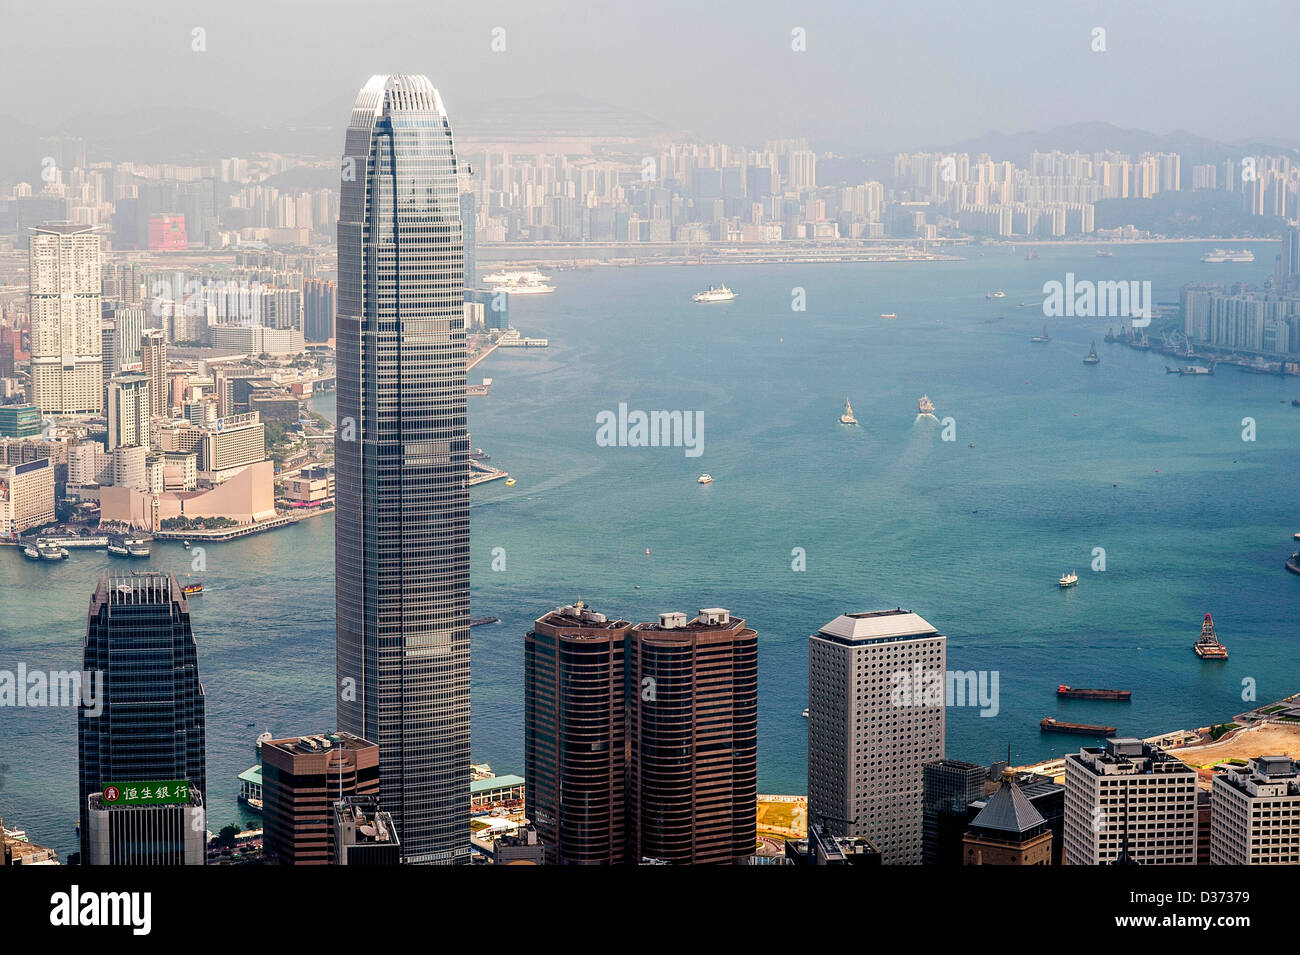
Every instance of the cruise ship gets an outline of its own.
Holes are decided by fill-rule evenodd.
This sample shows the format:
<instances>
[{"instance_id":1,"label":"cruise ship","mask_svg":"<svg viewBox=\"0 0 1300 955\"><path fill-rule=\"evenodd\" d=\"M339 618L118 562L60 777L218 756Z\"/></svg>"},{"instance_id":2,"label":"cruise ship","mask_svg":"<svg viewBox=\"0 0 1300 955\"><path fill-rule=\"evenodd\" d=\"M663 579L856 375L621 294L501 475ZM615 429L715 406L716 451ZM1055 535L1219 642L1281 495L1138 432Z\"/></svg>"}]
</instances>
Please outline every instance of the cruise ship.
<instances>
[{"instance_id":1,"label":"cruise ship","mask_svg":"<svg viewBox=\"0 0 1300 955\"><path fill-rule=\"evenodd\" d=\"M699 303L710 303L729 302L736 298L738 294L725 285L711 286L708 290L693 294L693 301Z\"/></svg>"},{"instance_id":2,"label":"cruise ship","mask_svg":"<svg viewBox=\"0 0 1300 955\"><path fill-rule=\"evenodd\" d=\"M1247 249L1231 250L1216 249L1211 252L1204 254L1201 260L1204 263L1253 263L1255 259L1253 251Z\"/></svg>"}]
</instances>

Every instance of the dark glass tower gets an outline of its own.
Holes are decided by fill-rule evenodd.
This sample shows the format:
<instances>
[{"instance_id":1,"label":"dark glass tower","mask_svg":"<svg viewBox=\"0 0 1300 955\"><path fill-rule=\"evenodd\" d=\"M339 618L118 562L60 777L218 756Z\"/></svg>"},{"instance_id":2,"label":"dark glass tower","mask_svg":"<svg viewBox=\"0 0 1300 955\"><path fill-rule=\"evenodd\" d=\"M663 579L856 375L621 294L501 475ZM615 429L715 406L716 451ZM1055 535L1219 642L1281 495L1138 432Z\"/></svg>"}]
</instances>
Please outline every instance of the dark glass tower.
<instances>
[{"instance_id":1,"label":"dark glass tower","mask_svg":"<svg viewBox=\"0 0 1300 955\"><path fill-rule=\"evenodd\" d=\"M438 93L423 75L373 76L357 97L348 128L342 166L337 327L339 424L336 445L336 571L338 727L380 745L380 807L393 816L407 863L468 862L470 737L468 442L466 431L462 229L452 131Z\"/></svg>"},{"instance_id":2,"label":"dark glass tower","mask_svg":"<svg viewBox=\"0 0 1300 955\"><path fill-rule=\"evenodd\" d=\"M97 703L84 697L78 712L79 764L79 804L82 858L89 864L96 856L90 852L90 800L111 783L185 781L198 798L189 805L199 807L206 788L204 688L199 681L196 645L191 629L188 603L175 578L155 571L102 577L91 599L84 648L84 674L96 674ZM167 825L115 826L115 841L143 840L150 845L114 845L112 857L125 860L179 857L188 826L179 823L180 813L172 813L177 818ZM170 848L158 846L159 841L178 842ZM143 808L137 814L141 817L151 814Z\"/></svg>"}]
</instances>

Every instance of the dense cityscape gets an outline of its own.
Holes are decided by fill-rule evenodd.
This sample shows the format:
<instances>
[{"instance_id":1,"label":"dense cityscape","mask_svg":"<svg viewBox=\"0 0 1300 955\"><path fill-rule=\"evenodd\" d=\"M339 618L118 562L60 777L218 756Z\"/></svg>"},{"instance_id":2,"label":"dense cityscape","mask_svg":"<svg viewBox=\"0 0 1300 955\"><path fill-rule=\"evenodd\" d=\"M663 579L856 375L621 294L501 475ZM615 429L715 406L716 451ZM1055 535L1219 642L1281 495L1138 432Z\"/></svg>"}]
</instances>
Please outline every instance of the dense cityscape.
<instances>
[{"instance_id":1,"label":"dense cityscape","mask_svg":"<svg viewBox=\"0 0 1300 955\"><path fill-rule=\"evenodd\" d=\"M17 124L0 165L0 864L87 871L86 867L863 865L1049 867L1300 865L1300 684L1294 620L1300 541L1293 496L1300 408L1300 149L1286 136L1159 134L1092 120L1021 133L940 133L866 148L793 126L789 138L710 136L586 97L462 110L434 55L408 72L366 56L343 66L357 92L304 132L303 149L187 145ZM1240 881L1218 879L1174 927L1249 927ZM1109 898L1104 919L1160 910L1159 894ZM75 883L50 924L79 924ZM1095 55L1107 44L1088 23L1076 31ZM1212 883L1144 881L1151 893ZM957 876L962 895L1002 889Z\"/></svg>"}]
</instances>

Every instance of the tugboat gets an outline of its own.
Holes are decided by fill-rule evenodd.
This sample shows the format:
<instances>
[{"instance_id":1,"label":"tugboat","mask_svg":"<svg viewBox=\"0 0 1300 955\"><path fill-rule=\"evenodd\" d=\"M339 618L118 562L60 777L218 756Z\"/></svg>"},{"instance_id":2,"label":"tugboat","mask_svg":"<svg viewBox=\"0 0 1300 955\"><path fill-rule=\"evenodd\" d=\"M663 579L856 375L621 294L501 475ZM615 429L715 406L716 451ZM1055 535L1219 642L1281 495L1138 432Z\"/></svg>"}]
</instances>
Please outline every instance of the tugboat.
<instances>
[{"instance_id":1,"label":"tugboat","mask_svg":"<svg viewBox=\"0 0 1300 955\"><path fill-rule=\"evenodd\" d=\"M1039 343L1045 343L1050 342L1050 338L1047 325L1045 324L1041 335L1032 337L1030 342Z\"/></svg>"},{"instance_id":2,"label":"tugboat","mask_svg":"<svg viewBox=\"0 0 1300 955\"><path fill-rule=\"evenodd\" d=\"M1194 651L1202 660L1228 660L1228 649L1218 640L1211 614L1207 612L1204 618L1200 637L1193 646Z\"/></svg>"},{"instance_id":3,"label":"tugboat","mask_svg":"<svg viewBox=\"0 0 1300 955\"><path fill-rule=\"evenodd\" d=\"M933 403L928 397L928 395L924 395L918 400L917 409L917 417L935 417Z\"/></svg>"},{"instance_id":4,"label":"tugboat","mask_svg":"<svg viewBox=\"0 0 1300 955\"><path fill-rule=\"evenodd\" d=\"M1077 585L1078 581L1077 573L1072 572L1067 574L1063 573L1058 582L1060 588L1064 589Z\"/></svg>"},{"instance_id":5,"label":"tugboat","mask_svg":"<svg viewBox=\"0 0 1300 955\"><path fill-rule=\"evenodd\" d=\"M1095 345L1095 339L1091 345L1090 351L1087 356L1083 359L1083 363L1090 365L1094 365L1098 364L1100 360Z\"/></svg>"},{"instance_id":6,"label":"tugboat","mask_svg":"<svg viewBox=\"0 0 1300 955\"><path fill-rule=\"evenodd\" d=\"M858 422L854 415L848 398L846 398L845 409L839 418L839 422L844 425L857 426ZM701 483L704 483L701 479Z\"/></svg>"}]
</instances>

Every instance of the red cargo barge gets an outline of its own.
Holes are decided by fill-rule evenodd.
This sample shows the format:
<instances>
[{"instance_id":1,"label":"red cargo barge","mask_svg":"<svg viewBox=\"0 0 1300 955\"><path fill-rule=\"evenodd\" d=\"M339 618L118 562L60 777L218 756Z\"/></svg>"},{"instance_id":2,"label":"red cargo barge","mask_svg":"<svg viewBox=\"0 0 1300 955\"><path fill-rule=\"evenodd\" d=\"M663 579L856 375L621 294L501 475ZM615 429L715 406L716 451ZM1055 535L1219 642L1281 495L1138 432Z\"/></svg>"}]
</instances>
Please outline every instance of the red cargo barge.
<instances>
[{"instance_id":1,"label":"red cargo barge","mask_svg":"<svg viewBox=\"0 0 1300 955\"><path fill-rule=\"evenodd\" d=\"M1098 737L1114 737L1117 731L1116 727L1058 721L1051 717L1041 720L1040 725L1041 732L1051 732Z\"/></svg>"}]
</instances>

